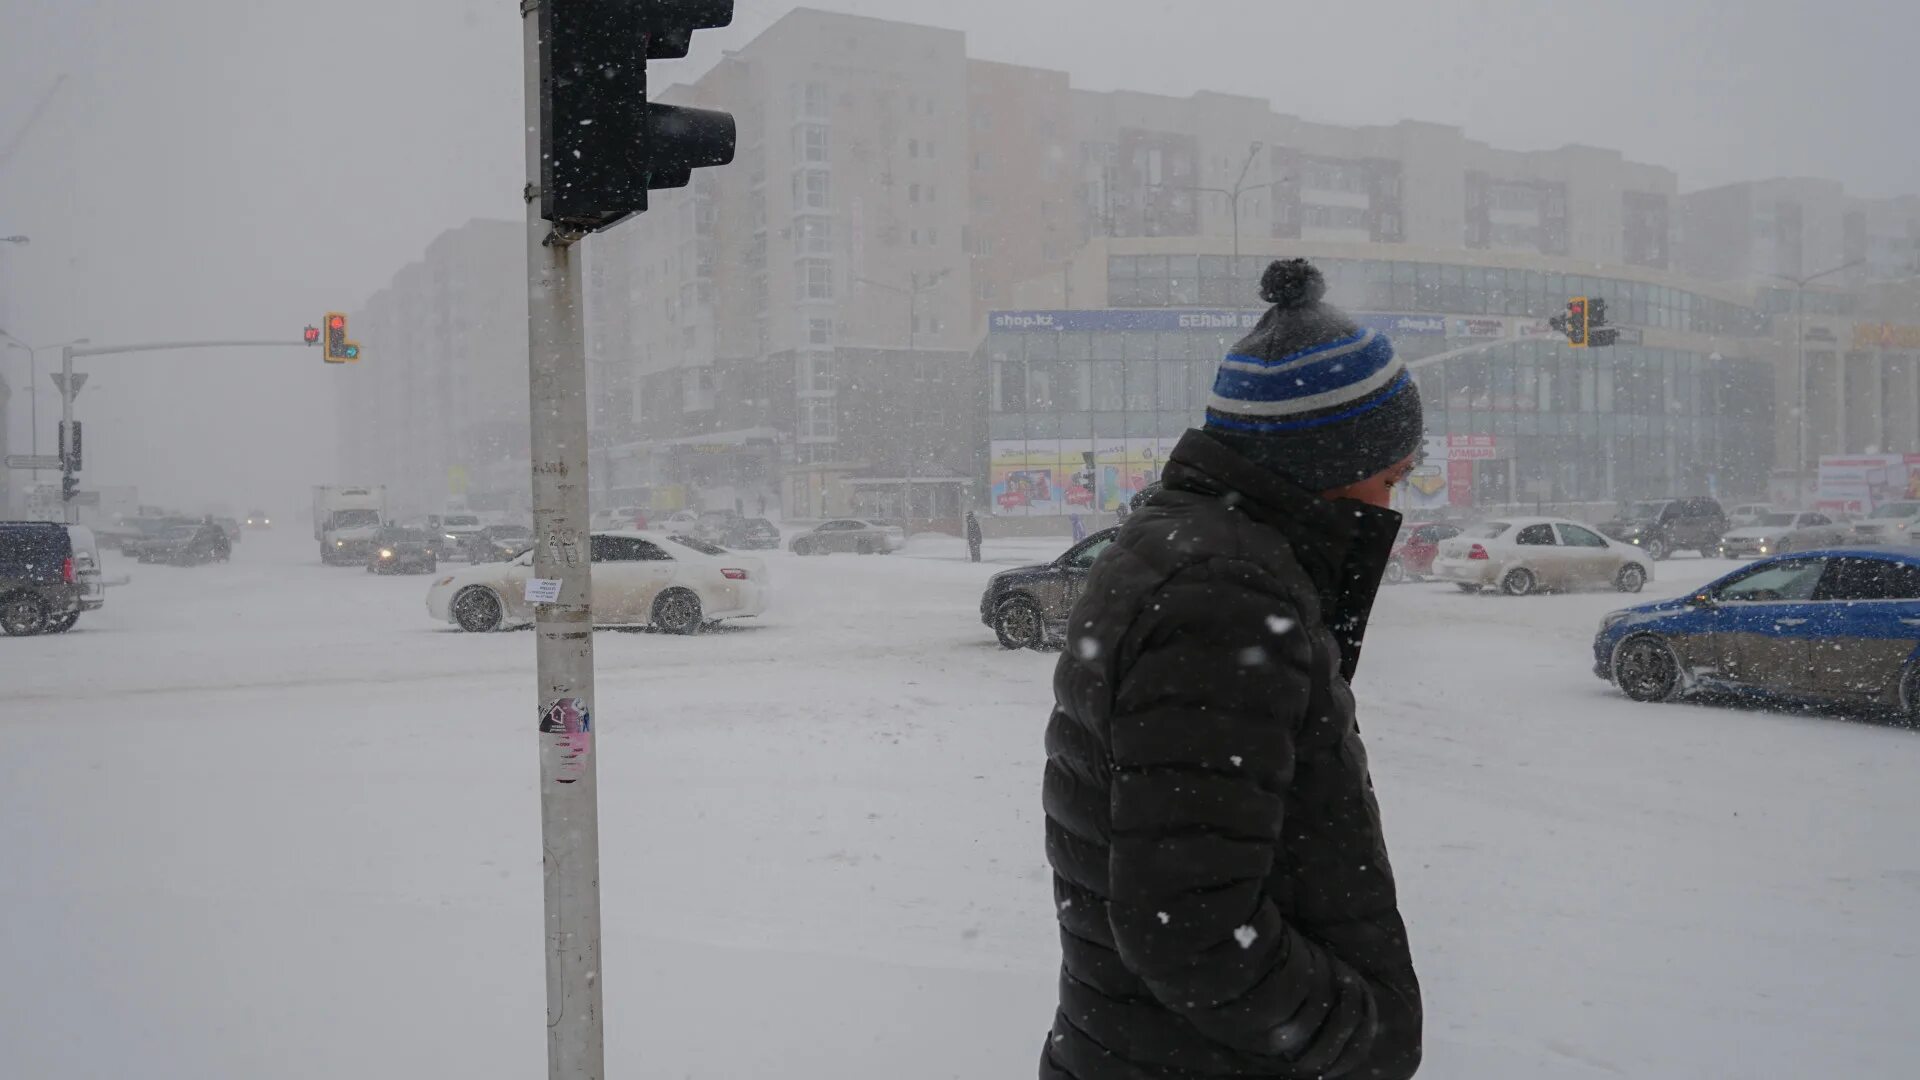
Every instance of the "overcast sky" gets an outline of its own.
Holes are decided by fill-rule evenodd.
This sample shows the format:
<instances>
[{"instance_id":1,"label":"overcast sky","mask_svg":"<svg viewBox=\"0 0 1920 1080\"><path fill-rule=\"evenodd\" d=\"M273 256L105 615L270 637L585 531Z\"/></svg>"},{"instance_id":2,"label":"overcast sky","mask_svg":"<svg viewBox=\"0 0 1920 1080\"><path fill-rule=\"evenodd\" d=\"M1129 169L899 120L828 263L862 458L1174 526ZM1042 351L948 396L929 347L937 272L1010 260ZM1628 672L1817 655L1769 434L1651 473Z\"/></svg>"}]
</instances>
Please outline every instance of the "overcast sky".
<instances>
[{"instance_id":1,"label":"overcast sky","mask_svg":"<svg viewBox=\"0 0 1920 1080\"><path fill-rule=\"evenodd\" d=\"M62 71L68 80L0 175L0 234L30 234L30 247L0 246L0 327L33 341L292 336L330 307L355 307L439 232L476 216L518 216L521 178L519 18L514 0L0 0L0 148L10 144L42 90ZM1296 3L1278 0L824 0L812 6L966 29L974 56L1066 70L1080 87L1183 94L1206 88L1261 97L1307 119L1353 124L1413 118L1462 125L1470 136L1516 150L1586 142L1677 169L1683 191L1753 176L1830 175L1861 194L1920 192L1906 81L1920 6L1869 0L1638 0L1570 5L1508 0ZM93 484L138 483L149 498L259 504L284 512L304 502L306 485L332 477L331 372L309 351L284 350L100 358L82 400ZM734 27L701 35L685 75L760 32L791 5L741 0ZM1 369L15 388L13 451L26 448L25 356L5 349ZM43 373L42 428L58 404Z\"/></svg>"}]
</instances>

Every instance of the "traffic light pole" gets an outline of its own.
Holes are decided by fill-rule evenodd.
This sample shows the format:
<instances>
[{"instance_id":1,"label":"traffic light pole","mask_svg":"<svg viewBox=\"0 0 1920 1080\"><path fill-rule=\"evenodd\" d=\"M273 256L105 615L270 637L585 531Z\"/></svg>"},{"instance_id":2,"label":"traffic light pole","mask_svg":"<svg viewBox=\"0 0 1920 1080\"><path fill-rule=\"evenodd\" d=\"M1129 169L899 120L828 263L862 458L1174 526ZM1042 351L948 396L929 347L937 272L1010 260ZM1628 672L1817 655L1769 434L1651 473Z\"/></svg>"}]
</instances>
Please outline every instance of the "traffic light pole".
<instances>
[{"instance_id":1,"label":"traffic light pole","mask_svg":"<svg viewBox=\"0 0 1920 1080\"><path fill-rule=\"evenodd\" d=\"M283 339L265 340L229 340L162 342L101 346L69 344L62 346L60 390L62 398L61 433L72 433L74 400L77 393L73 363L77 358L144 352L227 347L243 347L254 348L294 346L308 348L305 342L290 342ZM76 470L73 456L63 437L60 452L62 475L63 516L66 523L75 524L78 520L78 509L70 495Z\"/></svg>"},{"instance_id":2,"label":"traffic light pole","mask_svg":"<svg viewBox=\"0 0 1920 1080\"><path fill-rule=\"evenodd\" d=\"M588 523L588 417L576 232L551 226L542 217L540 6L553 0L519 0L523 21L525 79L529 318L531 461L535 537L533 577L559 583L557 601L536 605L537 702L542 824L549 1080L604 1080L599 858L592 624L588 603L591 571Z\"/></svg>"}]
</instances>

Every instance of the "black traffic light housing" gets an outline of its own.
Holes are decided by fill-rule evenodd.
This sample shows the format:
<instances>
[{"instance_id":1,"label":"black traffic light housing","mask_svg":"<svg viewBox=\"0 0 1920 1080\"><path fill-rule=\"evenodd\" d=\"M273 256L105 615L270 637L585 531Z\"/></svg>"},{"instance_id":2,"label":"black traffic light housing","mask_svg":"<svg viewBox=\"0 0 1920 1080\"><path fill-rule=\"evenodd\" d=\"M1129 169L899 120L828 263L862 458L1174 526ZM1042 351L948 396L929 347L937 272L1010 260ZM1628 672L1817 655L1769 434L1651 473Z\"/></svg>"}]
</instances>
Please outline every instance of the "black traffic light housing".
<instances>
[{"instance_id":1,"label":"black traffic light housing","mask_svg":"<svg viewBox=\"0 0 1920 1080\"><path fill-rule=\"evenodd\" d=\"M71 472L83 471L83 429L81 421L61 421L58 428L59 450L64 469Z\"/></svg>"},{"instance_id":2,"label":"black traffic light housing","mask_svg":"<svg viewBox=\"0 0 1920 1080\"><path fill-rule=\"evenodd\" d=\"M648 103L646 61L685 57L694 30L727 26L733 18L733 0L544 0L539 8L541 143L541 216L545 220L585 232L603 230L648 207L647 190L686 186L694 168L723 165L733 160L736 132L734 117L724 112Z\"/></svg>"},{"instance_id":3,"label":"black traffic light housing","mask_svg":"<svg viewBox=\"0 0 1920 1080\"><path fill-rule=\"evenodd\" d=\"M1606 327L1606 301L1599 297L1594 297L1589 300L1587 322L1588 327L1587 342L1590 347L1605 347L1614 345L1618 335L1618 330Z\"/></svg>"},{"instance_id":4,"label":"black traffic light housing","mask_svg":"<svg viewBox=\"0 0 1920 1080\"><path fill-rule=\"evenodd\" d=\"M71 502L76 496L79 486L79 481L77 477L70 475L65 475L62 479L62 502Z\"/></svg>"}]
</instances>

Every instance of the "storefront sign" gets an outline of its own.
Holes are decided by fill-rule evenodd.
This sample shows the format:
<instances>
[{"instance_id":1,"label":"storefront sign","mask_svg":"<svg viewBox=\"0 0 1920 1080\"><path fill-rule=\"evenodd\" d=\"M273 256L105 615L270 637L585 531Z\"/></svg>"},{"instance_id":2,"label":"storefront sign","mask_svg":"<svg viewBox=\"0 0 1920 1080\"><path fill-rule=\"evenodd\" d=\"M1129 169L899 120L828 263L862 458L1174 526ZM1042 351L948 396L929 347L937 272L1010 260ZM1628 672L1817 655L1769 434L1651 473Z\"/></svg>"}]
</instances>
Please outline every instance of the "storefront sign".
<instances>
[{"instance_id":1,"label":"storefront sign","mask_svg":"<svg viewBox=\"0 0 1920 1080\"><path fill-rule=\"evenodd\" d=\"M989 329L993 331L1081 331L1104 332L1131 331L1217 331L1236 334L1251 330L1265 312L1261 310L1103 309L1099 310L1056 310L1000 311L989 313ZM1440 336L1446 333L1446 319L1440 316L1357 313L1352 316L1358 325L1394 336Z\"/></svg>"},{"instance_id":2,"label":"storefront sign","mask_svg":"<svg viewBox=\"0 0 1920 1080\"><path fill-rule=\"evenodd\" d=\"M994 440L990 445L990 479L992 504L997 515L1018 516L1112 515L1157 477L1177 438L1115 438L1082 440Z\"/></svg>"},{"instance_id":3,"label":"storefront sign","mask_svg":"<svg viewBox=\"0 0 1920 1080\"><path fill-rule=\"evenodd\" d=\"M1460 338L1499 338L1507 336L1507 326L1503 320L1492 318L1453 318L1449 324L1449 336Z\"/></svg>"},{"instance_id":4,"label":"storefront sign","mask_svg":"<svg viewBox=\"0 0 1920 1080\"><path fill-rule=\"evenodd\" d=\"M1889 501L1920 498L1920 454L1887 454L1883 455L1822 456L1819 461L1816 494L1816 508L1826 511L1845 513L1866 513Z\"/></svg>"},{"instance_id":5,"label":"storefront sign","mask_svg":"<svg viewBox=\"0 0 1920 1080\"><path fill-rule=\"evenodd\" d=\"M1852 347L1864 349L1920 349L1920 326L1864 323L1854 325Z\"/></svg>"}]
</instances>

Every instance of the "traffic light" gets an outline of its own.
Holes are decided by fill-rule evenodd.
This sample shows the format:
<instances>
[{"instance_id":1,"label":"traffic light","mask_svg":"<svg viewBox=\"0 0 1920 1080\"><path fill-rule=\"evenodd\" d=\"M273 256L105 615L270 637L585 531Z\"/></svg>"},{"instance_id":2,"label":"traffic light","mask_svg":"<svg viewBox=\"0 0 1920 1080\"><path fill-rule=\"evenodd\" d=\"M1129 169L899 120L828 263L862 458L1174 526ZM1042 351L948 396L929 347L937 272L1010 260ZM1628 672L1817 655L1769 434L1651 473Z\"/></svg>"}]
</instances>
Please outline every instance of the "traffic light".
<instances>
[{"instance_id":1,"label":"traffic light","mask_svg":"<svg viewBox=\"0 0 1920 1080\"><path fill-rule=\"evenodd\" d=\"M1595 297L1590 299L1588 306L1588 328L1587 339L1589 347L1602 347L1613 346L1619 333L1616 329L1606 328L1606 302L1603 298Z\"/></svg>"},{"instance_id":2,"label":"traffic light","mask_svg":"<svg viewBox=\"0 0 1920 1080\"><path fill-rule=\"evenodd\" d=\"M70 502L75 498L79 485L79 481L77 477L70 475L65 475L62 479L62 502Z\"/></svg>"},{"instance_id":3,"label":"traffic light","mask_svg":"<svg viewBox=\"0 0 1920 1080\"><path fill-rule=\"evenodd\" d=\"M1575 297L1568 301L1564 315L1554 316L1549 321L1550 327L1555 331L1566 335L1570 346L1576 348L1588 347L1589 326L1588 300L1584 297Z\"/></svg>"},{"instance_id":4,"label":"traffic light","mask_svg":"<svg viewBox=\"0 0 1920 1080\"><path fill-rule=\"evenodd\" d=\"M733 16L733 0L546 0L539 6L541 142L541 215L546 221L584 231L601 231L647 208L647 190L686 186L694 168L728 164L734 157L736 128L730 113L647 102L647 60L685 57L694 30L728 26Z\"/></svg>"},{"instance_id":5,"label":"traffic light","mask_svg":"<svg viewBox=\"0 0 1920 1080\"><path fill-rule=\"evenodd\" d=\"M360 355L359 344L347 339L347 319L345 313L329 312L323 321L325 328L324 360L329 363L357 362Z\"/></svg>"},{"instance_id":6,"label":"traffic light","mask_svg":"<svg viewBox=\"0 0 1920 1080\"><path fill-rule=\"evenodd\" d=\"M311 325L307 325L304 329L303 336L305 344L310 346L318 344L320 339L320 329Z\"/></svg>"},{"instance_id":7,"label":"traffic light","mask_svg":"<svg viewBox=\"0 0 1920 1080\"><path fill-rule=\"evenodd\" d=\"M81 422L77 421L70 422L61 421L59 425L59 452L65 469L72 472L82 471L82 439L83 431Z\"/></svg>"}]
</instances>

